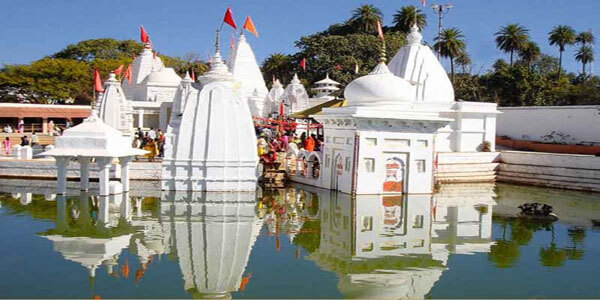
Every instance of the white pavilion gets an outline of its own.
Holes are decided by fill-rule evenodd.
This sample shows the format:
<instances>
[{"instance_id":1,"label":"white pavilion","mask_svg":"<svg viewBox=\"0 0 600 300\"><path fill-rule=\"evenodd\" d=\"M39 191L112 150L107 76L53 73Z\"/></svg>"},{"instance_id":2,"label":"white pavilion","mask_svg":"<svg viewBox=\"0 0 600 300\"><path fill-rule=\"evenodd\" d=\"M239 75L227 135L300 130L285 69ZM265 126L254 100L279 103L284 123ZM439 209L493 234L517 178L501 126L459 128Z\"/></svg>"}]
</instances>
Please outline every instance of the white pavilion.
<instances>
[{"instance_id":1,"label":"white pavilion","mask_svg":"<svg viewBox=\"0 0 600 300\"><path fill-rule=\"evenodd\" d=\"M93 111L91 116L85 119L83 123L65 130L62 136L56 137L54 149L42 153L43 156L51 156L55 158L57 169L57 194L65 195L67 186L67 168L71 160L77 160L80 165L80 190L89 190L90 165L94 159L98 169L99 179L99 196L106 196L111 194L110 187L109 169L114 159L118 159L121 169L121 175L120 186L113 188L113 193L119 193L129 191L129 171L130 163L136 155L144 155L146 151L131 147L131 142L129 138L122 136L121 132L106 124Z\"/></svg>"},{"instance_id":2,"label":"white pavilion","mask_svg":"<svg viewBox=\"0 0 600 300\"><path fill-rule=\"evenodd\" d=\"M454 91L445 71L429 47L421 44L422 36L414 26L408 37L408 45L400 49L388 66L382 61L372 72L351 82L345 89L346 106L337 108L325 108L320 115L311 116L323 125L325 140L324 151L308 153L304 151L289 151L286 165L296 164L296 173L290 176L291 180L328 189L354 194L417 193L432 193L434 168L441 153L445 162L452 162L444 166L444 174L450 174L453 181L494 181L494 166L492 155L478 155L486 148L493 152L495 148L495 120L498 113L495 103L489 103L454 101Z\"/></svg>"},{"instance_id":3,"label":"white pavilion","mask_svg":"<svg viewBox=\"0 0 600 300\"><path fill-rule=\"evenodd\" d=\"M329 73L326 73L326 77L323 79L314 83L315 87L310 90L314 91L316 96L309 99L310 107L324 103L331 100L337 98L331 95L331 94L341 89L339 87L341 84L338 82L333 80L329 77Z\"/></svg>"},{"instance_id":4,"label":"white pavilion","mask_svg":"<svg viewBox=\"0 0 600 300\"><path fill-rule=\"evenodd\" d=\"M165 155L162 166L162 190L216 191L252 191L256 190L258 160L253 122L248 104L240 94L240 87L236 82L221 58L217 42L216 52L210 64L210 70L199 78L201 84L194 84L186 77L177 91L170 122L167 131L167 142L165 146Z\"/></svg>"}]
</instances>

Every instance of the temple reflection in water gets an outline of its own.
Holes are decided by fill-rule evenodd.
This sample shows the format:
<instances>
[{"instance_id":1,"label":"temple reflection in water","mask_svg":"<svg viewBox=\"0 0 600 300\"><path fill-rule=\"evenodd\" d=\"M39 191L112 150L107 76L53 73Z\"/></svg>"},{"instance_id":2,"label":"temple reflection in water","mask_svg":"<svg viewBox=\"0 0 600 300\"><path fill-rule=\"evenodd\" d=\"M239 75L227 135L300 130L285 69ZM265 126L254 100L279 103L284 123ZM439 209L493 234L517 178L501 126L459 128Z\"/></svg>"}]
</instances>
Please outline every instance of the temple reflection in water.
<instances>
[{"instance_id":1,"label":"temple reflection in water","mask_svg":"<svg viewBox=\"0 0 600 300\"><path fill-rule=\"evenodd\" d=\"M46 202L56 201L56 220L55 228L39 234L53 243L54 250L61 253L64 259L79 263L87 269L90 277L94 277L100 267L104 267L108 274L124 274L127 262L118 259L125 249L136 256L142 268L135 271L136 282L153 269L146 267L164 255L175 257L180 269L185 291L195 297L232 297L232 293L245 289L249 285L252 271L247 269L253 246L261 233L275 237L277 251L283 238L304 249L306 254L303 258L313 262L324 271L334 272L338 277L337 289L345 298L424 298L446 270L449 256L455 253L466 254L489 251L491 245L492 209L495 204L493 185L446 185L436 195L366 196L352 198L348 195L310 187L300 186L279 190L260 191L256 193L164 193L160 199L125 194L121 196L97 197L83 193L78 197L46 196ZM22 206L31 205L31 196L24 191L16 195Z\"/></svg>"}]
</instances>

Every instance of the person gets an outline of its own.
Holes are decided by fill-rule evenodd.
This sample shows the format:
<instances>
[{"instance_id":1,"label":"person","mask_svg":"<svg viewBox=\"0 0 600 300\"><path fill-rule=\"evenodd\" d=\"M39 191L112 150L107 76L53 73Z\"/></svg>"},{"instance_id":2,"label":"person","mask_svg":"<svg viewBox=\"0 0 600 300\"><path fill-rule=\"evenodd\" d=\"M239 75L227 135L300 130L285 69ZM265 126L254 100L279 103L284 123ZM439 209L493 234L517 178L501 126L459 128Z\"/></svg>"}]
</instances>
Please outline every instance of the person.
<instances>
[{"instance_id":1,"label":"person","mask_svg":"<svg viewBox=\"0 0 600 300\"><path fill-rule=\"evenodd\" d=\"M143 149L142 148L144 147L142 146L144 138L144 134L141 128L139 126L137 129L136 136L137 144L137 148Z\"/></svg>"},{"instance_id":2,"label":"person","mask_svg":"<svg viewBox=\"0 0 600 300\"><path fill-rule=\"evenodd\" d=\"M310 136L304 141L304 147L306 151L310 152L314 151L315 147L315 142L314 137L313 139L314 134Z\"/></svg>"},{"instance_id":3,"label":"person","mask_svg":"<svg viewBox=\"0 0 600 300\"><path fill-rule=\"evenodd\" d=\"M27 146L29 145L29 141L27 136L26 135L22 137L21 140L21 146Z\"/></svg>"},{"instance_id":4,"label":"person","mask_svg":"<svg viewBox=\"0 0 600 300\"><path fill-rule=\"evenodd\" d=\"M148 137L154 141L155 139L156 141L157 134L156 136L156 131L153 131L155 130L151 127L149 132L148 133Z\"/></svg>"},{"instance_id":5,"label":"person","mask_svg":"<svg viewBox=\"0 0 600 300\"><path fill-rule=\"evenodd\" d=\"M257 141L257 147L258 155L259 157L263 155L266 151L266 148L268 144L265 139L264 134L261 133L259 138Z\"/></svg>"},{"instance_id":6,"label":"person","mask_svg":"<svg viewBox=\"0 0 600 300\"><path fill-rule=\"evenodd\" d=\"M19 133L23 133L24 131L24 120L22 119L20 119L18 123L18 131Z\"/></svg>"},{"instance_id":7,"label":"person","mask_svg":"<svg viewBox=\"0 0 600 300\"><path fill-rule=\"evenodd\" d=\"M47 126L48 133L50 133L50 135L54 136L55 134L55 128L53 120L50 120Z\"/></svg>"},{"instance_id":8,"label":"person","mask_svg":"<svg viewBox=\"0 0 600 300\"><path fill-rule=\"evenodd\" d=\"M69 129L71 125L71 122L68 120L67 120L65 125L66 129Z\"/></svg>"},{"instance_id":9,"label":"person","mask_svg":"<svg viewBox=\"0 0 600 300\"><path fill-rule=\"evenodd\" d=\"M286 152L288 147L289 141L289 137L287 133L281 137L281 150L285 152L285 150Z\"/></svg>"},{"instance_id":10,"label":"person","mask_svg":"<svg viewBox=\"0 0 600 300\"><path fill-rule=\"evenodd\" d=\"M164 146L166 139L166 137L164 133L159 128L158 133L157 141L158 147L158 156L161 158L165 157L164 156Z\"/></svg>"},{"instance_id":11,"label":"person","mask_svg":"<svg viewBox=\"0 0 600 300\"><path fill-rule=\"evenodd\" d=\"M33 133L32 131L31 141L31 145L34 146L39 144L39 138L34 131Z\"/></svg>"},{"instance_id":12,"label":"person","mask_svg":"<svg viewBox=\"0 0 600 300\"><path fill-rule=\"evenodd\" d=\"M300 147L305 144L306 136L306 132L303 132L300 137L301 145L298 146Z\"/></svg>"},{"instance_id":13,"label":"person","mask_svg":"<svg viewBox=\"0 0 600 300\"><path fill-rule=\"evenodd\" d=\"M3 145L5 149L5 152L6 156L10 156L11 154L11 141L9 137L6 137L4 141L3 140Z\"/></svg>"},{"instance_id":14,"label":"person","mask_svg":"<svg viewBox=\"0 0 600 300\"><path fill-rule=\"evenodd\" d=\"M4 127L4 132L7 133L12 133L13 131L12 127L8 124Z\"/></svg>"},{"instance_id":15,"label":"person","mask_svg":"<svg viewBox=\"0 0 600 300\"><path fill-rule=\"evenodd\" d=\"M149 152L144 155L147 157L150 162L154 161L154 157L156 156L156 145L155 141L149 138L145 144L145 145L143 149Z\"/></svg>"}]
</instances>

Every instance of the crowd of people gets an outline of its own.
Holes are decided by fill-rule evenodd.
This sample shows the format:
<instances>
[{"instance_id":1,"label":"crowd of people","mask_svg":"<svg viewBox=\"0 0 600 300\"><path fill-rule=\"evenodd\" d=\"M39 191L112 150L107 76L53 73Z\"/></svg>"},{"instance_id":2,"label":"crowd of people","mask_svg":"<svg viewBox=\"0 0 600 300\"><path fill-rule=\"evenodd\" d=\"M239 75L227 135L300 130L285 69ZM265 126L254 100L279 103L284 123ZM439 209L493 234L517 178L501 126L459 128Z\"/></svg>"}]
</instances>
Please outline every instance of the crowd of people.
<instances>
[{"instance_id":1,"label":"crowd of people","mask_svg":"<svg viewBox=\"0 0 600 300\"><path fill-rule=\"evenodd\" d=\"M158 158L162 159L164 156L164 149L166 137L161 128L156 131L152 128L148 131L144 132L141 128L138 127L134 137L132 147L142 149L149 152L144 156L151 162Z\"/></svg>"},{"instance_id":2,"label":"crowd of people","mask_svg":"<svg viewBox=\"0 0 600 300\"><path fill-rule=\"evenodd\" d=\"M304 131L299 137L296 133L296 130L287 130L274 133L271 129L258 126L255 127L257 138L257 150L261 163L268 168L278 168L278 165L276 164L278 152L287 152L288 148L290 144L295 144L298 149L303 149L309 152L318 151L322 151L324 146L323 136L315 134L308 134Z\"/></svg>"}]
</instances>

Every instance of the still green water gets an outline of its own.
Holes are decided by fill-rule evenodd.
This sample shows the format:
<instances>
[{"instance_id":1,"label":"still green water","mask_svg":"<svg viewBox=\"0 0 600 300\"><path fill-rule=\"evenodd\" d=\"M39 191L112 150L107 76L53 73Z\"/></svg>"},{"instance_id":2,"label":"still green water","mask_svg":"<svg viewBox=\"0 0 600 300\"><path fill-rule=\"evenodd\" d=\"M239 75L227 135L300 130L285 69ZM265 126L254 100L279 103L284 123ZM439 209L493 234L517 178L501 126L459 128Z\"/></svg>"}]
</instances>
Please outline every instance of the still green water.
<instances>
[{"instance_id":1,"label":"still green water","mask_svg":"<svg viewBox=\"0 0 600 300\"><path fill-rule=\"evenodd\" d=\"M304 186L250 193L174 193L153 197L134 192L123 197L96 197L85 194L63 197L51 195L51 190L5 187L3 191L19 191L0 195L0 271L0 297L13 298L300 298L600 298L597 275L600 268L600 230L592 220L600 219L600 195L508 185L446 185L436 195L400 196L362 196L352 199L346 195ZM552 224L512 219L519 204L534 201L552 204L561 220Z\"/></svg>"}]
</instances>

